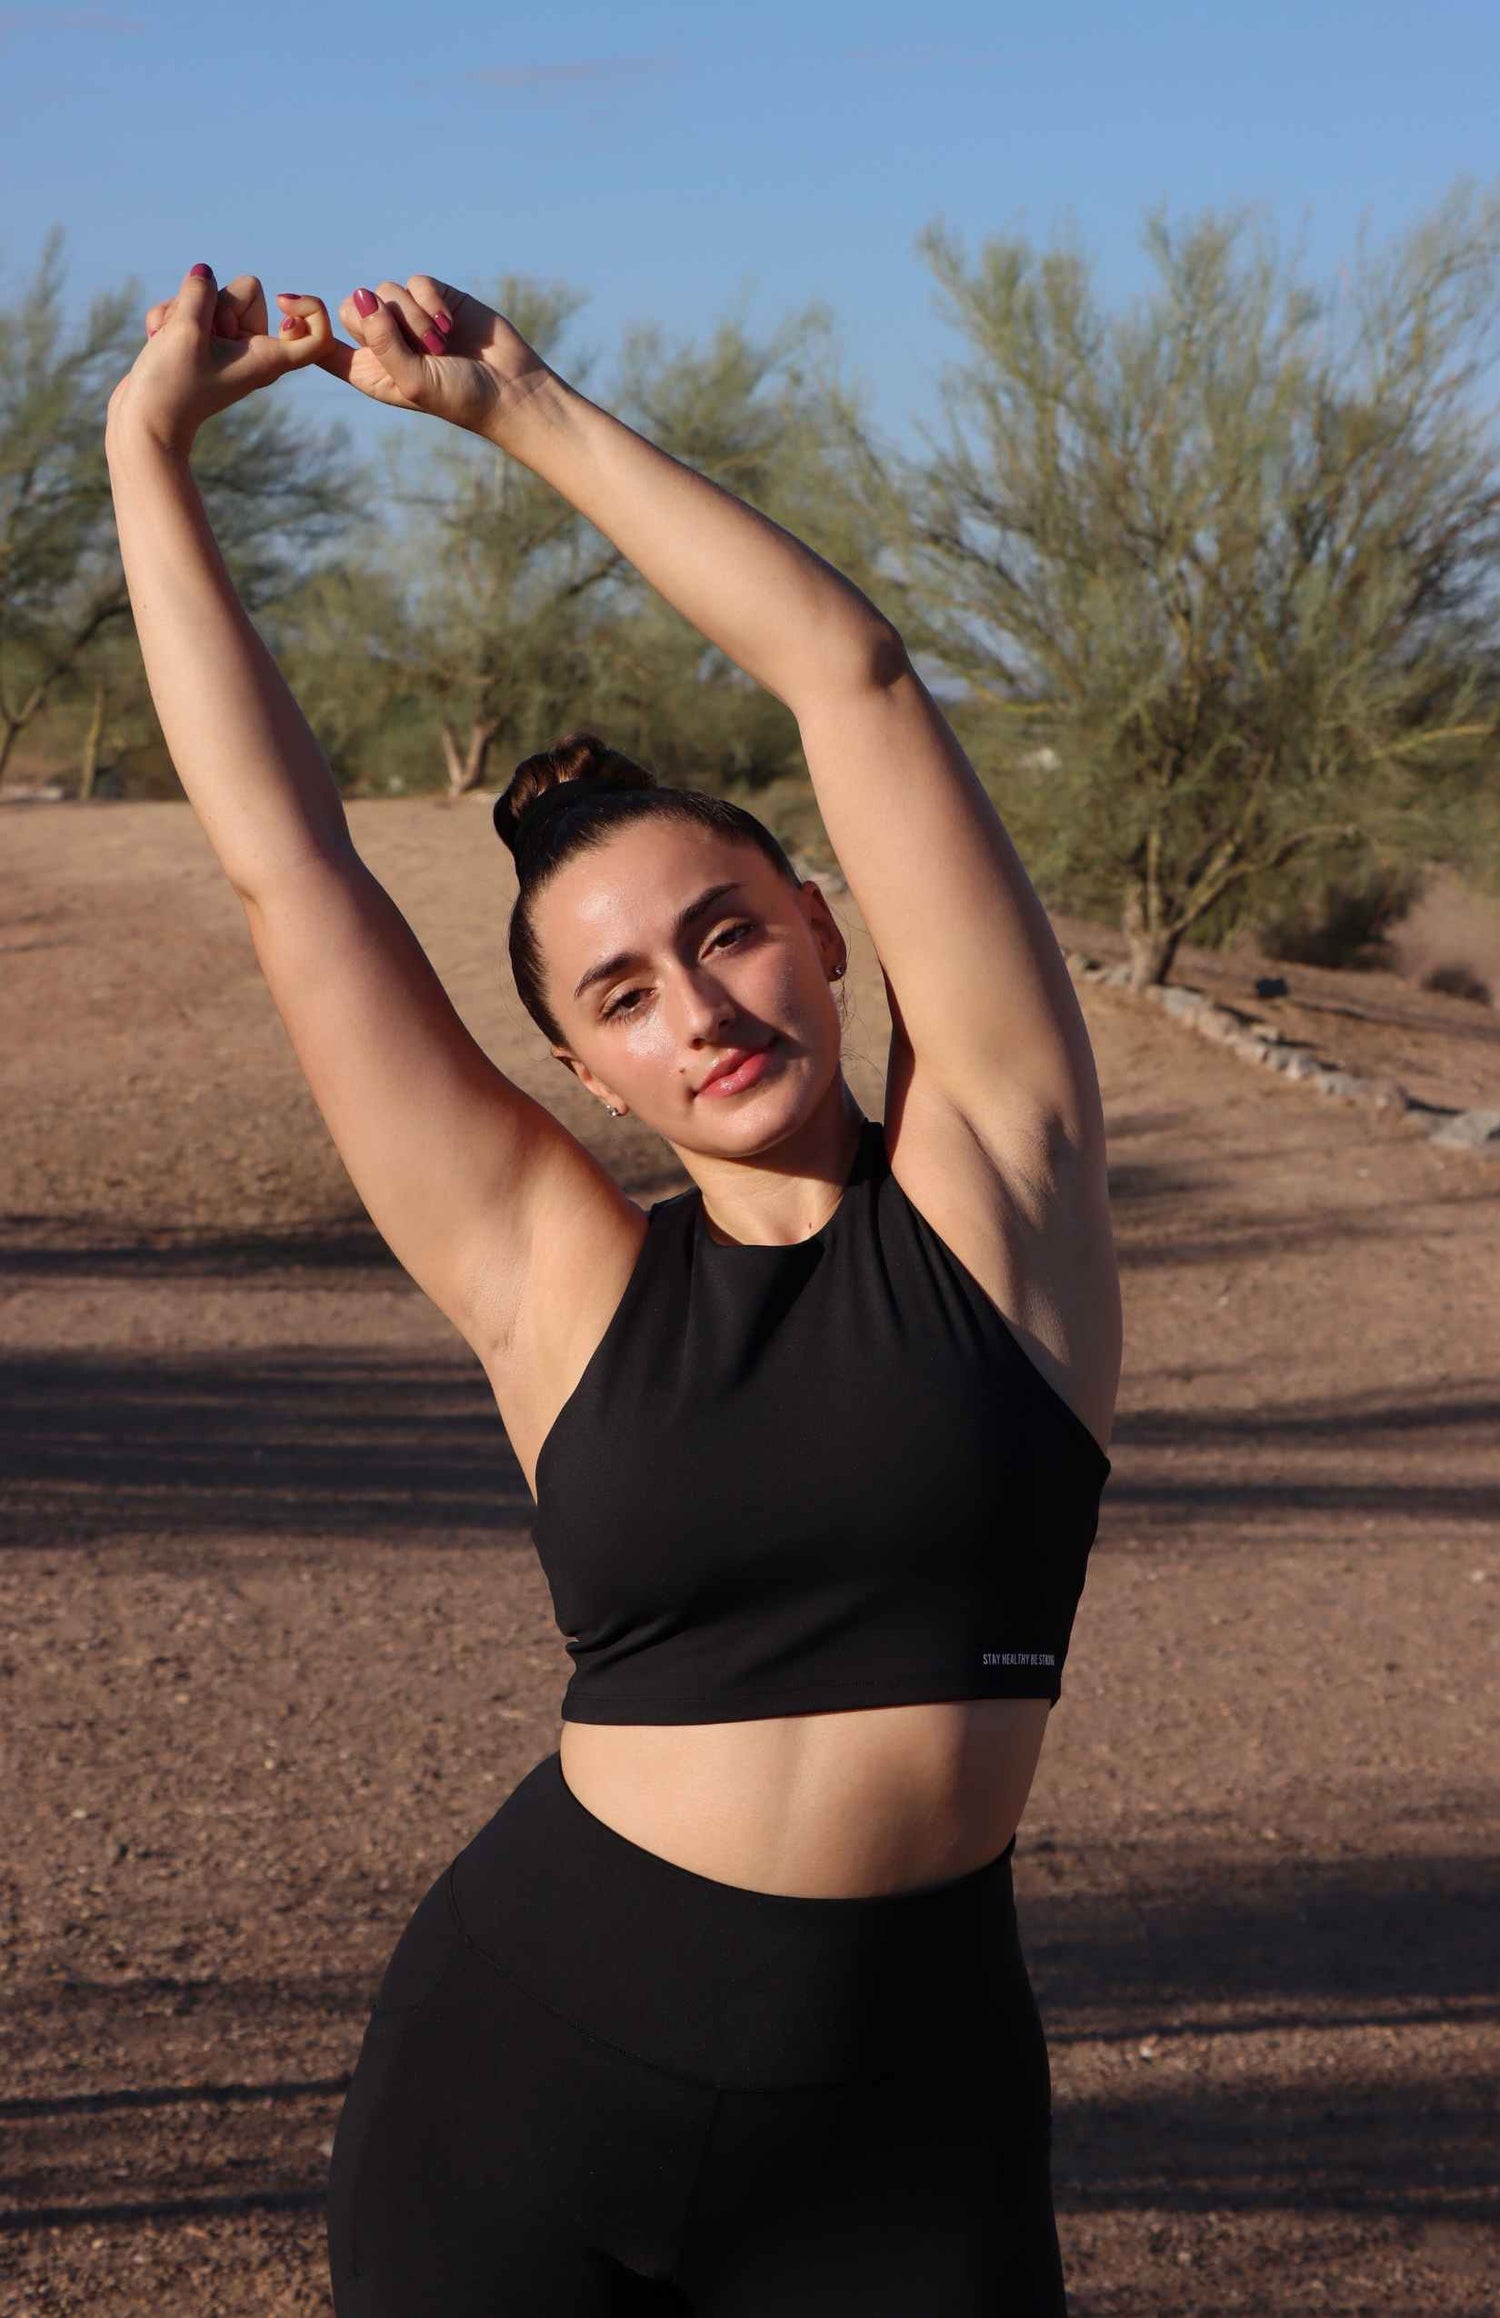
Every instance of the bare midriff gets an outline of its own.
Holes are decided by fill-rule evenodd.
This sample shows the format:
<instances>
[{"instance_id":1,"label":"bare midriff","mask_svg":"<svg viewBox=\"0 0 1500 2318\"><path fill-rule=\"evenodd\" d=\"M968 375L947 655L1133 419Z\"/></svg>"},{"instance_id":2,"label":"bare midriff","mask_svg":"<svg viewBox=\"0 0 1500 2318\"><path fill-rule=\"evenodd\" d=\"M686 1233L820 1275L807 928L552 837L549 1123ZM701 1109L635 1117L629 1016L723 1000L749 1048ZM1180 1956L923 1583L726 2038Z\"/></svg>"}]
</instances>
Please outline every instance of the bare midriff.
<instances>
[{"instance_id":1,"label":"bare midriff","mask_svg":"<svg viewBox=\"0 0 1500 2318\"><path fill-rule=\"evenodd\" d=\"M1018 1826L1037 1765L1050 1708L1045 1698L903 1705L693 1725L561 1724L560 1764L566 1784L586 1810L632 1842L702 1876L764 1892L816 1897L869 1897L952 1881L1000 1855Z\"/></svg>"}]
</instances>

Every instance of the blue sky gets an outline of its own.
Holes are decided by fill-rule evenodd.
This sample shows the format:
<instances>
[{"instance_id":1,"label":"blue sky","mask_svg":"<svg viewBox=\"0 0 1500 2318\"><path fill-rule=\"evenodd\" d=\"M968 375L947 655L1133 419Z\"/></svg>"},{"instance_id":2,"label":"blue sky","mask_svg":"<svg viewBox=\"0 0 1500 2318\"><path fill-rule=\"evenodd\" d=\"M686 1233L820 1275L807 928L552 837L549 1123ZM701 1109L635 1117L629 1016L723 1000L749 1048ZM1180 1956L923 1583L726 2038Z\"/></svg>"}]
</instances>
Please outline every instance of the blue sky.
<instances>
[{"instance_id":1,"label":"blue sky","mask_svg":"<svg viewBox=\"0 0 1500 2318\"><path fill-rule=\"evenodd\" d=\"M1325 265L1348 249L1362 215L1383 236L1434 203L1461 170L1487 181L1500 171L1500 13L1491 0L1343 0L1340 6L1060 0L1042 11L967 0L826 0L817 5L585 4L398 7L390 0L192 5L0 7L0 294L8 303L33 270L47 227L62 223L68 306L137 275L148 297L166 294L194 260L337 301L357 284L422 269L477 288L508 267L589 292L575 334L607 355L626 321L650 319L691 338L732 309L765 330L811 297L827 299L839 320L847 377L865 382L878 425L913 449L915 420L935 418L938 371L959 350L937 315L932 278L913 247L922 224L940 217L976 252L987 233L1075 225L1121 297L1142 278L1136 235L1146 207L1260 202ZM344 415L365 448L404 424L314 371L290 384L312 417Z\"/></svg>"}]
</instances>

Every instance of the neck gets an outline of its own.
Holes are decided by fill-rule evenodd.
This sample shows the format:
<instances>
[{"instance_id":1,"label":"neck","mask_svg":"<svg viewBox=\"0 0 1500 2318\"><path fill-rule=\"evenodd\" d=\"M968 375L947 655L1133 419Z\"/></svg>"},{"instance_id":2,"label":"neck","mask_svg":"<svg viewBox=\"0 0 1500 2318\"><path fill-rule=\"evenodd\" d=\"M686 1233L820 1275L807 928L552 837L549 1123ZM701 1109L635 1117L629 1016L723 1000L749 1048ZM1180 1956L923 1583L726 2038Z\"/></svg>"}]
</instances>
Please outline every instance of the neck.
<instances>
[{"instance_id":1,"label":"neck","mask_svg":"<svg viewBox=\"0 0 1500 2318\"><path fill-rule=\"evenodd\" d=\"M839 1204L854 1167L864 1120L841 1072L816 1110L791 1134L742 1159L680 1151L679 1156L702 1193L704 1222L714 1238L737 1244L790 1245L810 1237L829 1221Z\"/></svg>"}]
</instances>

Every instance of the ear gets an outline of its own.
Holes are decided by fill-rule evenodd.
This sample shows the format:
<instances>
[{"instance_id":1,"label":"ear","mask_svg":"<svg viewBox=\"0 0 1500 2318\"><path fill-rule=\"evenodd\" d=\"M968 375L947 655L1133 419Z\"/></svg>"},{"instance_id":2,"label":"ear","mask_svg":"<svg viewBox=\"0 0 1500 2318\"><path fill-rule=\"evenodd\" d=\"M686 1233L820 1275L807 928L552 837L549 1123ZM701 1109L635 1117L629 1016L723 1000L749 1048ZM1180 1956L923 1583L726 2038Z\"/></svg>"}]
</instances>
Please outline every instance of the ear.
<instances>
[{"instance_id":1,"label":"ear","mask_svg":"<svg viewBox=\"0 0 1500 2318\"><path fill-rule=\"evenodd\" d=\"M612 1103L623 1114L625 1106L616 1100L614 1092L599 1079L567 1049L554 1045L551 1050L553 1056L571 1072L586 1091L602 1103Z\"/></svg>"},{"instance_id":2,"label":"ear","mask_svg":"<svg viewBox=\"0 0 1500 2318\"><path fill-rule=\"evenodd\" d=\"M847 964L847 943L828 905L815 881L810 878L803 880L799 892L799 905L807 919L826 974L842 963Z\"/></svg>"}]
</instances>

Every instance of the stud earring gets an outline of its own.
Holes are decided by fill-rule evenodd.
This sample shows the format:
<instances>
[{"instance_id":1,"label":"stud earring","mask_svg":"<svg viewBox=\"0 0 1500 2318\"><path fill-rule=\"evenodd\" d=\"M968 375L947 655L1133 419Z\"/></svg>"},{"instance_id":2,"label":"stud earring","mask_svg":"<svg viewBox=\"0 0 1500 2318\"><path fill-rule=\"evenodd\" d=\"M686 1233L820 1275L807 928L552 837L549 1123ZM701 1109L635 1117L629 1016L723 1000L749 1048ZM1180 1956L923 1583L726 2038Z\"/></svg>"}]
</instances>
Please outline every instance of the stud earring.
<instances>
[{"instance_id":1,"label":"stud earring","mask_svg":"<svg viewBox=\"0 0 1500 2318\"><path fill-rule=\"evenodd\" d=\"M845 965L841 963L834 967L830 978L835 980L840 978L844 975L845 969Z\"/></svg>"},{"instance_id":2,"label":"stud earring","mask_svg":"<svg viewBox=\"0 0 1500 2318\"><path fill-rule=\"evenodd\" d=\"M608 1115L612 1117L622 1116L622 1112L613 1106L605 1105L604 1107Z\"/></svg>"}]
</instances>

